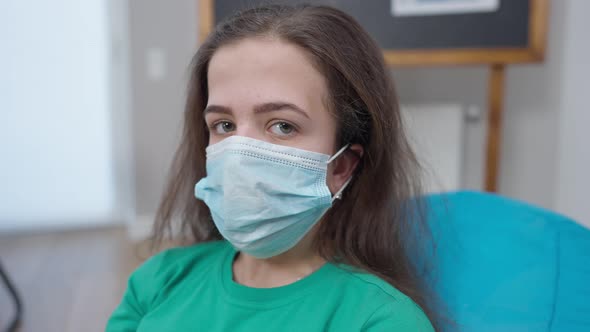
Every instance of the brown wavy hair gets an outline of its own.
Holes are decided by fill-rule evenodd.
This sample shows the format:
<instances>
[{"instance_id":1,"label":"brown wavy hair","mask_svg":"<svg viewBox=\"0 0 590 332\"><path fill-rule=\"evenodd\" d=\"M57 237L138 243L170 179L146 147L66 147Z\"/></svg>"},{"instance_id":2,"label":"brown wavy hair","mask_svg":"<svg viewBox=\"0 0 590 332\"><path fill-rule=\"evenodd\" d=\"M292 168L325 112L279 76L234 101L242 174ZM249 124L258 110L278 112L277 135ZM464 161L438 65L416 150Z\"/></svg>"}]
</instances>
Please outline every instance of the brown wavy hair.
<instances>
[{"instance_id":1,"label":"brown wavy hair","mask_svg":"<svg viewBox=\"0 0 590 332\"><path fill-rule=\"evenodd\" d=\"M407 141L392 79L379 47L363 28L350 15L330 7L302 5L267 5L242 11L218 24L201 46L192 62L181 142L172 164L167 187L157 213L152 236L153 249L158 247L170 233L186 234L183 242L189 244L222 239L211 218L209 208L193 194L194 185L206 175L205 149L208 144L209 134L202 114L208 99L207 73L210 60L217 49L224 45L247 38L258 37L275 37L294 44L305 50L312 63L326 78L329 94L328 107L338 121L337 146L359 143L365 149L352 181L340 201L336 202L319 223L314 243L319 253L328 261L342 262L369 272L383 279L411 298L421 306L435 326L433 294L424 286L414 259L424 260L428 253L421 250L429 239L423 212L424 206L420 199L420 166Z\"/></svg>"}]
</instances>

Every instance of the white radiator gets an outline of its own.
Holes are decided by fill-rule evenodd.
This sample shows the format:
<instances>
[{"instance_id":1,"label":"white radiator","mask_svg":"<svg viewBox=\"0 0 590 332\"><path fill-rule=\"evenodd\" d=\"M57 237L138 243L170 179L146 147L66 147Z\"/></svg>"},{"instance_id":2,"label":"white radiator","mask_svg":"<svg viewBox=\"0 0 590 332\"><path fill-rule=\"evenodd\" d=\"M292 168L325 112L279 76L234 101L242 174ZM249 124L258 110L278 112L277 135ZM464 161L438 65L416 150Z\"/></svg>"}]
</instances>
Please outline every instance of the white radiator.
<instances>
[{"instance_id":1,"label":"white radiator","mask_svg":"<svg viewBox=\"0 0 590 332\"><path fill-rule=\"evenodd\" d=\"M402 105L402 116L406 125L407 135L424 169L424 191L431 193L458 190L461 186L461 168L463 157L464 121L463 110L460 105L446 104L413 104L409 105Z\"/></svg>"}]
</instances>

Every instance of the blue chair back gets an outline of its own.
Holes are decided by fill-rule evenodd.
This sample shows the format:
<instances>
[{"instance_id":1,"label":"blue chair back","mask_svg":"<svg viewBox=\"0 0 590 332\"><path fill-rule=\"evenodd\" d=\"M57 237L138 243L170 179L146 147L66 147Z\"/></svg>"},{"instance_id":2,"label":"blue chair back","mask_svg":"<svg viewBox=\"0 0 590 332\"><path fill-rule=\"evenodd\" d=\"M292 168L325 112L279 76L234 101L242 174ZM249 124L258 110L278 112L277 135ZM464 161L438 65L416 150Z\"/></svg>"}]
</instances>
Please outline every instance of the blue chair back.
<instances>
[{"instance_id":1,"label":"blue chair back","mask_svg":"<svg viewBox=\"0 0 590 332\"><path fill-rule=\"evenodd\" d=\"M492 194L468 191L446 194L432 195L427 198L430 208L428 220L437 244L431 283L447 307L448 315L457 324L447 330L487 332L528 331L564 331L573 332L590 331L590 230L559 214L521 202Z\"/></svg>"}]
</instances>

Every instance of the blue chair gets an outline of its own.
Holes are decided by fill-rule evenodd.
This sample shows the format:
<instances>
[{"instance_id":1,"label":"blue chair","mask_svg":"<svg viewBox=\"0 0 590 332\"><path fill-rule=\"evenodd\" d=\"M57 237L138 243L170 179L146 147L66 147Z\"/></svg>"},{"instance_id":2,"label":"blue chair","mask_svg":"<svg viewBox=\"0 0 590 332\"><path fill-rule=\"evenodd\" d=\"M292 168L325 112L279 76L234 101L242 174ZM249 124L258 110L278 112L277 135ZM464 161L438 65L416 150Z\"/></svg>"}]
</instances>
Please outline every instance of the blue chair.
<instances>
[{"instance_id":1,"label":"blue chair","mask_svg":"<svg viewBox=\"0 0 590 332\"><path fill-rule=\"evenodd\" d=\"M531 205L492 194L466 191L447 194L432 195L427 198L430 208L428 219L437 245L432 273L429 277L430 283L446 305L449 318L455 322L455 326L447 327L448 331L506 332L513 331L565 331L569 332L590 331L590 230L563 216Z\"/></svg>"}]
</instances>

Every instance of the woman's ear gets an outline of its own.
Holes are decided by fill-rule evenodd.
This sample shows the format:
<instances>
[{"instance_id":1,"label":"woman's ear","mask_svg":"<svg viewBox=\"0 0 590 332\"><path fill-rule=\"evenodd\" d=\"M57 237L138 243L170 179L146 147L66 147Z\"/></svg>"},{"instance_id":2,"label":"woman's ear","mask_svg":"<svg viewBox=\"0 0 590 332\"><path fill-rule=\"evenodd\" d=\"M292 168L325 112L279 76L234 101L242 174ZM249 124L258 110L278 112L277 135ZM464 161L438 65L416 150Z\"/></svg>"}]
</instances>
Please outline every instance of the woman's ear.
<instances>
[{"instance_id":1,"label":"woman's ear","mask_svg":"<svg viewBox=\"0 0 590 332\"><path fill-rule=\"evenodd\" d=\"M363 147L359 144L353 144L345 151L328 165L328 174L327 183L331 193L334 194L338 192L346 182L346 181L352 177L364 153Z\"/></svg>"}]
</instances>

